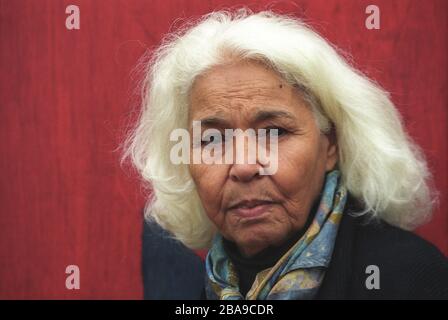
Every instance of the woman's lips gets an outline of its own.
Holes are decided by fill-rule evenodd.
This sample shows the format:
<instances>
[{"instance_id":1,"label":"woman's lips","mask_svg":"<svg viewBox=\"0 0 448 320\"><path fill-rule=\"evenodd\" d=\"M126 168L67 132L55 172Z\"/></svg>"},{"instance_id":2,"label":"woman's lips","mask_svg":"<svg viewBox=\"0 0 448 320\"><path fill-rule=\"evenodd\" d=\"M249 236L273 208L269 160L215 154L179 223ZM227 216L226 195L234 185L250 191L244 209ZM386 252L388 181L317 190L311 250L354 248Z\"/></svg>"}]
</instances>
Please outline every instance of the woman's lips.
<instances>
[{"instance_id":1,"label":"woman's lips","mask_svg":"<svg viewBox=\"0 0 448 320\"><path fill-rule=\"evenodd\" d=\"M237 205L230 208L229 207L229 211L231 211L237 215L244 218L253 218L258 217L269 211L275 203L271 201L250 201L246 202L243 202Z\"/></svg>"}]
</instances>

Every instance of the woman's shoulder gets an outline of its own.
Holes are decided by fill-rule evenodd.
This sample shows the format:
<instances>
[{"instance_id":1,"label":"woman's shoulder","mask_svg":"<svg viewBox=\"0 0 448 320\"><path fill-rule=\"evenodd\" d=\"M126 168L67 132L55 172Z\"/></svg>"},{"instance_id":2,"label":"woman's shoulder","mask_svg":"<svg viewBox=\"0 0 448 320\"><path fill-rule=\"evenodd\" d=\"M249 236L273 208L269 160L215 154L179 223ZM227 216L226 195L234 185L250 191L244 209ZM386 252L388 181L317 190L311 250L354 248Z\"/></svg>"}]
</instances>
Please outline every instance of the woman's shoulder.
<instances>
[{"instance_id":1,"label":"woman's shoulder","mask_svg":"<svg viewBox=\"0 0 448 320\"><path fill-rule=\"evenodd\" d=\"M352 236L352 264L354 271L360 279L365 279L364 283L360 282L368 294L388 298L448 298L448 259L439 251L437 247L412 232L400 229L381 220L369 221L365 219L350 217L354 225ZM375 288L374 281L379 282L379 289ZM370 289L368 282L371 282Z\"/></svg>"},{"instance_id":2,"label":"woman's shoulder","mask_svg":"<svg viewBox=\"0 0 448 320\"><path fill-rule=\"evenodd\" d=\"M200 299L203 288L205 273L204 264L200 257L177 240L169 233L163 229L155 221L145 221L143 225L142 240L142 268L144 295L144 299L155 299L159 300L170 299Z\"/></svg>"},{"instance_id":3,"label":"woman's shoulder","mask_svg":"<svg viewBox=\"0 0 448 320\"><path fill-rule=\"evenodd\" d=\"M359 257L367 259L373 258L403 265L405 263L411 264L440 263L446 266L448 262L447 258L442 254L436 246L419 236L413 232L401 229L386 222L380 219L373 219L368 214L358 217L353 212L360 212L363 208L350 193L348 197L347 209L341 228L343 233L348 234L345 242L349 241L353 241L353 250L356 250ZM403 259L398 262L398 258Z\"/></svg>"},{"instance_id":4,"label":"woman's shoulder","mask_svg":"<svg viewBox=\"0 0 448 320\"><path fill-rule=\"evenodd\" d=\"M382 220L370 220L352 217L357 225L356 236L359 241L359 245L365 247L367 246L372 248L366 252L371 252L373 255L377 249L383 255L388 254L395 255L399 252L402 252L404 256L408 253L412 253L412 260L431 256L443 258L445 262L447 261L443 254L438 250L436 246L419 236L413 232L405 230L389 224Z\"/></svg>"}]
</instances>

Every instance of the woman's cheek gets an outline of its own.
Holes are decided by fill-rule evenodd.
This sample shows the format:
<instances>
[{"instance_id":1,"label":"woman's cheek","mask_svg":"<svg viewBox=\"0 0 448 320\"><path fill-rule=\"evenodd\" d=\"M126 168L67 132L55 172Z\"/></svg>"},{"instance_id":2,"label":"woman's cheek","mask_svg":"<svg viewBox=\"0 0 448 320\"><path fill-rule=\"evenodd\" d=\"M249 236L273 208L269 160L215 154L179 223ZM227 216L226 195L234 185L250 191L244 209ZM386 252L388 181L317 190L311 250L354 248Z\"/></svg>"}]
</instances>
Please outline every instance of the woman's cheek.
<instances>
[{"instance_id":1,"label":"woman's cheek","mask_svg":"<svg viewBox=\"0 0 448 320\"><path fill-rule=\"evenodd\" d=\"M219 205L221 202L222 192L225 182L225 169L220 167L219 165L210 165L203 164L199 165L194 165L197 167L193 169L192 176L196 184L196 187L205 210L207 214L212 221L219 218L220 209Z\"/></svg>"},{"instance_id":2,"label":"woman's cheek","mask_svg":"<svg viewBox=\"0 0 448 320\"><path fill-rule=\"evenodd\" d=\"M279 152L279 165L277 173L272 178L277 188L284 198L287 211L295 212L303 210L306 204L303 199L312 195L307 193L313 193L314 185L313 177L315 176L315 166L317 165L315 159L316 150L314 150L304 143L297 142L289 145Z\"/></svg>"},{"instance_id":3,"label":"woman's cheek","mask_svg":"<svg viewBox=\"0 0 448 320\"><path fill-rule=\"evenodd\" d=\"M302 153L303 151L296 148L290 148L290 149L279 152L278 163L278 168L277 173L272 176L282 190L294 190L293 186L297 185L302 180L303 176L307 169L306 163L304 163Z\"/></svg>"}]
</instances>

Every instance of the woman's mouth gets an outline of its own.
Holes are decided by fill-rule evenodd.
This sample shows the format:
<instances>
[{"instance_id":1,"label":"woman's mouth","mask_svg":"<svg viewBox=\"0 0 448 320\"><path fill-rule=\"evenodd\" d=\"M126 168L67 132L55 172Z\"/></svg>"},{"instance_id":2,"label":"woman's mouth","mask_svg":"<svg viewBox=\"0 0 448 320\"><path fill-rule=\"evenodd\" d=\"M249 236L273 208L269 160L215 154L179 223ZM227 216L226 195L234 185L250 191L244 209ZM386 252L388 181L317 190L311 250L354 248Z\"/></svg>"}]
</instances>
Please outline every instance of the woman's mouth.
<instances>
[{"instance_id":1,"label":"woman's mouth","mask_svg":"<svg viewBox=\"0 0 448 320\"><path fill-rule=\"evenodd\" d=\"M258 217L271 210L272 206L276 203L272 201L262 200L245 200L240 202L235 205L231 206L228 210L241 217L246 218L253 218Z\"/></svg>"}]
</instances>

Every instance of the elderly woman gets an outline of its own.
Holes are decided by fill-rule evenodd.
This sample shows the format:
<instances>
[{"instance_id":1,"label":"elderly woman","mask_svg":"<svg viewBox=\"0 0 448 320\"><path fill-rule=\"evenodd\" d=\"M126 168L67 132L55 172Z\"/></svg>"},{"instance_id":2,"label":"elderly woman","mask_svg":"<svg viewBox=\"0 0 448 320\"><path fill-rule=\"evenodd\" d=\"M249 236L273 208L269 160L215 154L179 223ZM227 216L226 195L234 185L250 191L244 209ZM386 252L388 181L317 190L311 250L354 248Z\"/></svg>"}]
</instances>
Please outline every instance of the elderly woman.
<instances>
[{"instance_id":1,"label":"elderly woman","mask_svg":"<svg viewBox=\"0 0 448 320\"><path fill-rule=\"evenodd\" d=\"M144 255L145 296L149 298L230 299L425 298L448 298L448 264L446 258L433 246L408 231L425 222L431 213L432 193L428 186L429 173L423 157L404 130L400 117L385 91L347 63L328 42L299 20L269 12L254 13L239 11L235 13L217 12L206 15L197 23L169 36L152 56L147 72L143 109L139 121L127 142L125 157L130 157L144 179L151 184L153 193L144 211L149 224L145 226ZM268 164L257 152L255 161L248 161L249 140L260 135L257 144L268 141L261 149L274 156L269 160L276 170L266 171ZM181 142L183 148L178 149L180 135L172 134L181 128L191 138ZM204 263L192 249L209 249ZM246 156L243 161L235 161L237 151ZM243 144L234 143L243 132ZM182 162L175 158L180 150ZM244 135L249 130L256 133Z\"/></svg>"}]
</instances>

